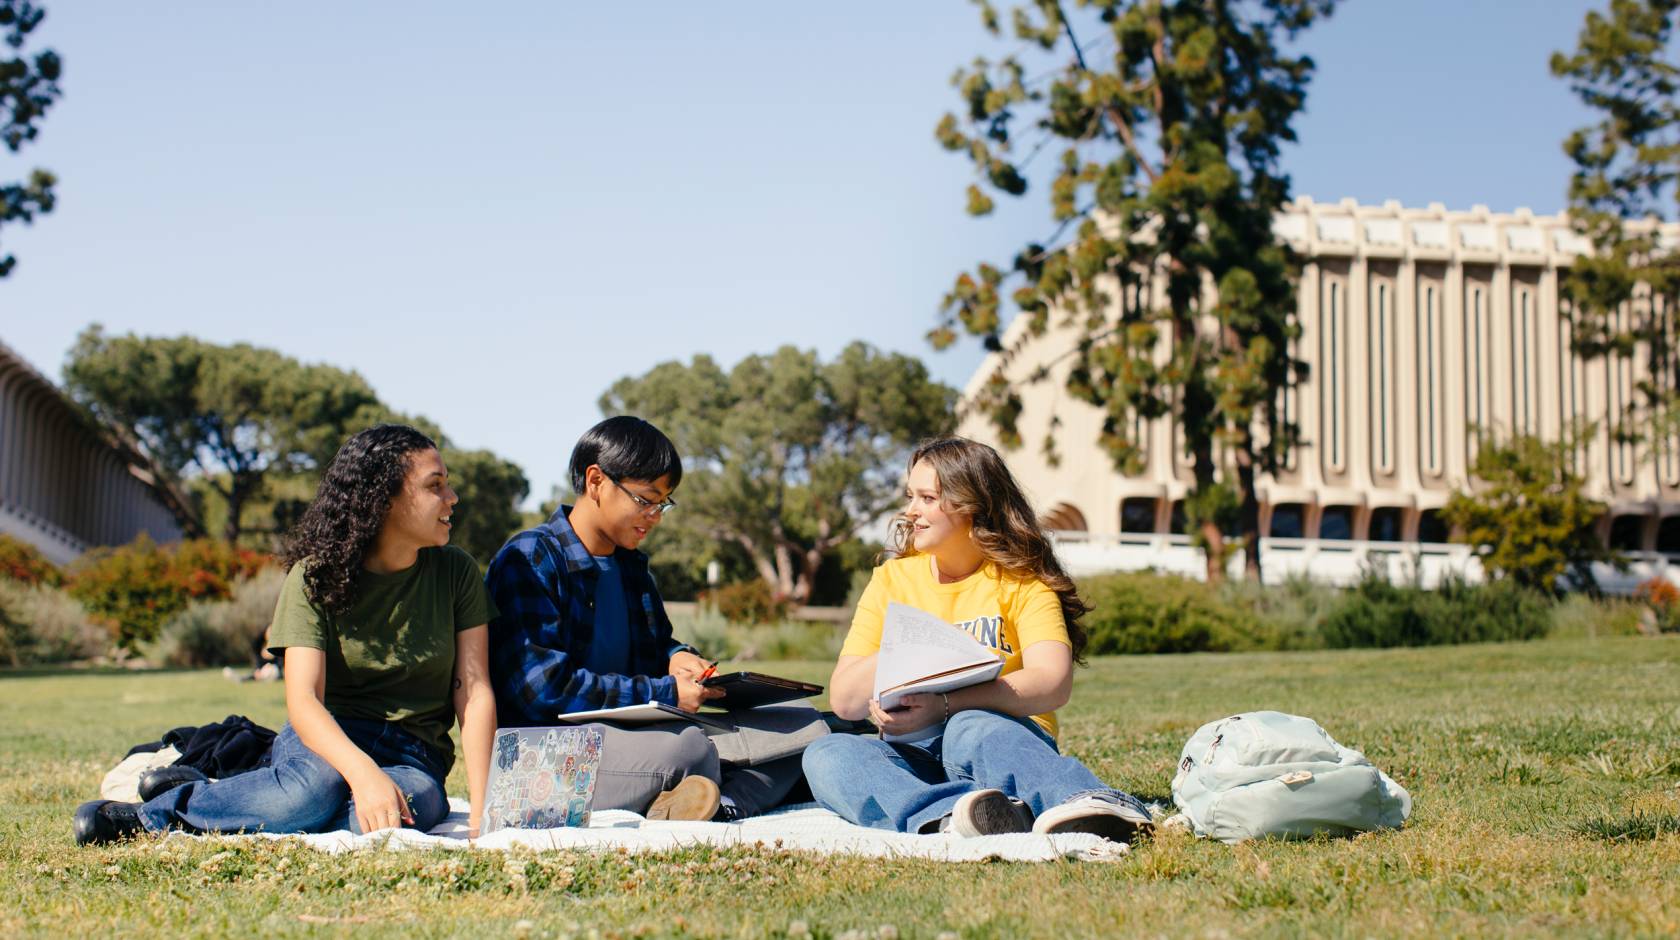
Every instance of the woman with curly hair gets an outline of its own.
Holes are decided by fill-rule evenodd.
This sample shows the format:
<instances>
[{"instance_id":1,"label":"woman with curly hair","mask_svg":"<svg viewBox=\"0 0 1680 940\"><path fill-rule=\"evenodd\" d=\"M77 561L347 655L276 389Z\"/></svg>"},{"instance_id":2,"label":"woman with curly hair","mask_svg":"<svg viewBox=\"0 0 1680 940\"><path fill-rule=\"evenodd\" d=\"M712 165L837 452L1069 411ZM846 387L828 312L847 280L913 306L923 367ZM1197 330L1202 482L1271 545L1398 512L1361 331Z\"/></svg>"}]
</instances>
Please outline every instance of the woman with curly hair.
<instances>
[{"instance_id":1,"label":"woman with curly hair","mask_svg":"<svg viewBox=\"0 0 1680 940\"><path fill-rule=\"evenodd\" d=\"M895 521L893 559L877 567L858 605L831 680L830 705L841 718L873 720L886 739L834 734L812 744L804 754L804 770L818 801L858 825L907 832L953 832L963 837L1015 832L1087 832L1125 843L1153 827L1147 809L1132 796L1108 786L1076 758L1059 754L1056 711L1070 699L1074 664L1081 661L1087 638L1079 620L1088 610L1058 561L1018 484L994 449L971 440L953 438L922 443L909 460L905 509ZM910 694L889 711L872 695L887 606L891 601L919 608L963 629L1005 661L998 679L948 692Z\"/></svg>"},{"instance_id":2,"label":"woman with curly hair","mask_svg":"<svg viewBox=\"0 0 1680 940\"><path fill-rule=\"evenodd\" d=\"M195 832L314 832L344 829L362 833L402 826L428 830L448 815L444 781L454 759L449 727L458 717L467 764L471 832L479 829L495 724L494 700L487 669L487 623L495 614L471 555L448 545L455 495L435 443L411 427L383 424L352 436L338 451L282 556L289 571L278 602L268 642L283 659L287 722L274 742L269 766L212 782L173 767L155 771L140 781L143 804L97 801L79 807L73 823L78 844L101 843L174 828Z\"/></svg>"}]
</instances>

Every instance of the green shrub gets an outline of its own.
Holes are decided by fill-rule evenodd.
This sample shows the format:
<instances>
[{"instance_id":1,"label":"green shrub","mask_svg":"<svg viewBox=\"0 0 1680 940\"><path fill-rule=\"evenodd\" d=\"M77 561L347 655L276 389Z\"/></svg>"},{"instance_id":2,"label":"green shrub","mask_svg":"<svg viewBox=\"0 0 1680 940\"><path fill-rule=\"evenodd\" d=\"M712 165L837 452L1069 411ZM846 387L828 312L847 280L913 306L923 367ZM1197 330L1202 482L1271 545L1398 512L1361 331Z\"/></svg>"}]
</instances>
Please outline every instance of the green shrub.
<instances>
[{"instance_id":1,"label":"green shrub","mask_svg":"<svg viewBox=\"0 0 1680 940\"><path fill-rule=\"evenodd\" d=\"M701 595L700 604L713 609L731 623L742 624L768 624L784 619L790 610L789 601L775 597L768 585L759 578L725 585Z\"/></svg>"},{"instance_id":2,"label":"green shrub","mask_svg":"<svg viewBox=\"0 0 1680 940\"><path fill-rule=\"evenodd\" d=\"M1322 628L1325 645L1334 648L1415 646L1531 639L1545 635L1552 625L1552 603L1544 595L1504 579L1474 586L1458 578L1447 578L1434 591L1408 585L1397 585L1372 572L1346 593L1340 605L1326 617Z\"/></svg>"},{"instance_id":3,"label":"green shrub","mask_svg":"<svg viewBox=\"0 0 1680 940\"><path fill-rule=\"evenodd\" d=\"M61 589L45 584L24 584L0 579L0 661L15 665L69 661L96 657L108 652L112 636L105 627L91 618L80 604Z\"/></svg>"},{"instance_id":4,"label":"green shrub","mask_svg":"<svg viewBox=\"0 0 1680 940\"><path fill-rule=\"evenodd\" d=\"M61 584L63 579L61 570L51 562L33 545L8 535L0 534L0 579L29 584L45 584L53 587Z\"/></svg>"},{"instance_id":5,"label":"green shrub","mask_svg":"<svg viewBox=\"0 0 1680 940\"><path fill-rule=\"evenodd\" d=\"M1596 600L1582 593L1572 593L1564 596L1553 608L1550 636L1569 639L1637 635L1641 632L1640 619L1647 608L1640 603L1623 599Z\"/></svg>"},{"instance_id":6,"label":"green shrub","mask_svg":"<svg viewBox=\"0 0 1680 940\"><path fill-rule=\"evenodd\" d=\"M1218 589L1184 577L1147 572L1108 574L1084 580L1081 593L1093 608L1083 621L1090 636L1089 655L1219 651L1262 648L1268 646L1263 626L1255 613L1223 598Z\"/></svg>"},{"instance_id":7,"label":"green shrub","mask_svg":"<svg viewBox=\"0 0 1680 940\"><path fill-rule=\"evenodd\" d=\"M729 623L718 611L699 606L692 615L673 617L673 627L676 638L701 650L704 655L722 660L803 660L832 661L837 657L846 632L846 625L797 621L783 621L771 624L750 625Z\"/></svg>"},{"instance_id":8,"label":"green shrub","mask_svg":"<svg viewBox=\"0 0 1680 940\"><path fill-rule=\"evenodd\" d=\"M1344 590L1297 575L1290 577L1281 584L1268 586L1245 580L1230 580L1220 588L1220 595L1226 602L1249 611L1259 620L1262 648L1284 650L1318 649L1324 646L1323 625L1330 613L1342 603Z\"/></svg>"},{"instance_id":9,"label":"green shrub","mask_svg":"<svg viewBox=\"0 0 1680 940\"><path fill-rule=\"evenodd\" d=\"M213 540L196 540L160 547L143 534L134 541L118 548L96 549L81 558L71 571L70 591L92 614L111 623L121 644L130 648L156 638L162 624L196 600L224 599L230 596L232 584L240 577L249 577L271 562L269 556Z\"/></svg>"},{"instance_id":10,"label":"green shrub","mask_svg":"<svg viewBox=\"0 0 1680 940\"><path fill-rule=\"evenodd\" d=\"M253 641L267 630L286 574L277 567L269 567L234 583L229 600L194 601L164 624L155 640L142 645L146 659L155 664L186 668L246 664L251 661Z\"/></svg>"}]
</instances>

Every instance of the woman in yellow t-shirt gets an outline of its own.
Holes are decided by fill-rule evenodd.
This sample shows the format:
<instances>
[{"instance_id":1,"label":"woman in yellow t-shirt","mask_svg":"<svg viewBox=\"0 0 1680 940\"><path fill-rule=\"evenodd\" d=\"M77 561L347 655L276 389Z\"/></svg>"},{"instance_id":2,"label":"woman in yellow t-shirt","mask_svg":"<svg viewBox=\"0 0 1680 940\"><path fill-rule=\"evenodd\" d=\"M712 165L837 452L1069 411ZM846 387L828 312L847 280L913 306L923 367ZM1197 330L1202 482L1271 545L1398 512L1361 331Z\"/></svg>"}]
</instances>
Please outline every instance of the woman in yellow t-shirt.
<instances>
[{"instance_id":1,"label":"woman in yellow t-shirt","mask_svg":"<svg viewBox=\"0 0 1680 940\"><path fill-rule=\"evenodd\" d=\"M830 705L839 716L853 720L869 717L888 738L831 734L806 750L803 766L817 800L855 824L905 832L951 831L966 837L1011 832L1089 832L1127 843L1152 827L1148 811L1136 798L1106 785L1078 760L1058 753L1055 710L1067 702L1086 636L1078 621L1087 610L1058 561L1017 482L994 449L957 437L922 444L909 461L906 509L895 522L893 549L898 557L878 566L859 604L831 680ZM872 696L884 618L889 601L914 606L956 625L1005 660L998 679L944 693L911 694L889 712Z\"/></svg>"}]
</instances>

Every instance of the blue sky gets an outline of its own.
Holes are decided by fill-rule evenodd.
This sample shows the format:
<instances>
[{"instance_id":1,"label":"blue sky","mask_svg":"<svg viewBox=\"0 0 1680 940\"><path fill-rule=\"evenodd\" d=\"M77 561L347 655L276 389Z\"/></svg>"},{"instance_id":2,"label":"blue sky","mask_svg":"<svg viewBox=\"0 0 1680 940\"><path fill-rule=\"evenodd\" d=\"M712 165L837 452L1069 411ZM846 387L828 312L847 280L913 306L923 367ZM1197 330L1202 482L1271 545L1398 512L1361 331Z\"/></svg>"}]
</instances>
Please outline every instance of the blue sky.
<instances>
[{"instance_id":1,"label":"blue sky","mask_svg":"<svg viewBox=\"0 0 1680 940\"><path fill-rule=\"evenodd\" d=\"M644 4L313 2L274 4L52 0L37 39L66 58L65 97L21 156L0 156L0 180L43 165L61 176L59 208L32 227L7 226L0 239L20 265L0 287L0 338L55 377L77 332L96 320L111 331L249 342L360 371L393 407L429 416L462 446L490 448L524 466L536 502L560 479L573 440L600 416L594 402L614 379L704 351L726 363L788 343L830 354L856 338L923 357L936 377L960 386L981 358L975 345L936 354L922 341L951 277L978 259L999 260L1050 229L1041 190L981 221L962 213L967 164L933 144L932 127L955 100L948 76L977 53L998 54L967 2ZM1569 167L1558 142L1588 116L1546 68L1551 50L1571 47L1589 3L1570 0L1354 0L1302 40L1319 67L1286 164L1298 195L1553 213L1563 207Z\"/></svg>"}]
</instances>

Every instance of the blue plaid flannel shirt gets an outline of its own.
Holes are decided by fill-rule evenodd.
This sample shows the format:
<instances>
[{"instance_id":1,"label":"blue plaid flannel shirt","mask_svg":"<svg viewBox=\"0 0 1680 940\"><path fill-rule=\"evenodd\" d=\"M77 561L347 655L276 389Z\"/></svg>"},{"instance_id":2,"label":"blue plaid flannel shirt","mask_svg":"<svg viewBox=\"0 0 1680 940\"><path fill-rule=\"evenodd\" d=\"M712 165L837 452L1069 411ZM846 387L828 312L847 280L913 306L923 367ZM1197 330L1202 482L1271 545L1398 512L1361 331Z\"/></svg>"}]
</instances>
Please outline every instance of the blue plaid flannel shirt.
<instances>
[{"instance_id":1,"label":"blue plaid flannel shirt","mask_svg":"<svg viewBox=\"0 0 1680 940\"><path fill-rule=\"evenodd\" d=\"M500 726L556 724L558 714L655 702L677 705L675 680L667 674L672 654L693 648L672 639L672 627L643 551L619 549L613 553L625 586L631 672L627 675L594 673L583 666L594 637L594 607L599 568L566 519L570 507L562 506L545 524L517 534L497 553L487 572L487 588L500 614L489 622L490 668Z\"/></svg>"}]
</instances>

